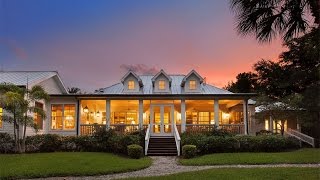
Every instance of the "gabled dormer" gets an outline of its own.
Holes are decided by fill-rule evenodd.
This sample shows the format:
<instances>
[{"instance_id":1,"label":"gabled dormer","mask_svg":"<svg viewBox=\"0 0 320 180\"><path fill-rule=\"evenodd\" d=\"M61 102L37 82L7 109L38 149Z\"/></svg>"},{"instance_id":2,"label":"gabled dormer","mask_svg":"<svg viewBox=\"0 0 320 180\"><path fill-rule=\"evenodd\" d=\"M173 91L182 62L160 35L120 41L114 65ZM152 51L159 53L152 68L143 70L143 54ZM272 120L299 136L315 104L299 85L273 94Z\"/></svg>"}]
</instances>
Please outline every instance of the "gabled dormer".
<instances>
[{"instance_id":1,"label":"gabled dormer","mask_svg":"<svg viewBox=\"0 0 320 180\"><path fill-rule=\"evenodd\" d=\"M203 78L194 70L192 70L184 77L182 81L181 86L183 89L185 93L196 93L200 92L201 88L201 84L203 83Z\"/></svg>"},{"instance_id":2,"label":"gabled dormer","mask_svg":"<svg viewBox=\"0 0 320 180\"><path fill-rule=\"evenodd\" d=\"M121 80L122 83L124 88L123 89L124 92L129 92L136 93L140 92L140 88L144 86L143 85L142 81L139 76L132 71L128 71L123 77Z\"/></svg>"},{"instance_id":3,"label":"gabled dormer","mask_svg":"<svg viewBox=\"0 0 320 180\"><path fill-rule=\"evenodd\" d=\"M171 90L171 86L172 80L170 76L164 72L165 71L161 69L160 72L159 72L152 78L153 92L160 93L169 93Z\"/></svg>"}]
</instances>

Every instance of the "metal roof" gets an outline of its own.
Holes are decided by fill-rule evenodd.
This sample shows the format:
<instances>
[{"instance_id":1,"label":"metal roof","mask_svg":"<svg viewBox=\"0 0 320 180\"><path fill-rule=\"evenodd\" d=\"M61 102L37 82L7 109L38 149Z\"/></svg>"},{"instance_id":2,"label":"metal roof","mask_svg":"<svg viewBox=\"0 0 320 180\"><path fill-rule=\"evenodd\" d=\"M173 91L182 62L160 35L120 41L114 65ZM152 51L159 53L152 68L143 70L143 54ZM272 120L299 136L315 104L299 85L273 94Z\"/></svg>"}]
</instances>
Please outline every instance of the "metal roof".
<instances>
[{"instance_id":1,"label":"metal roof","mask_svg":"<svg viewBox=\"0 0 320 180\"><path fill-rule=\"evenodd\" d=\"M56 78L58 78L60 84L64 90L64 91L68 92L67 91L58 73L59 72L53 71L0 71L0 83L11 83L20 86L26 86L27 84L31 86L38 84L52 77L56 76Z\"/></svg>"},{"instance_id":2,"label":"metal roof","mask_svg":"<svg viewBox=\"0 0 320 180\"><path fill-rule=\"evenodd\" d=\"M126 92L125 93L124 88L122 83L118 83L108 87L99 89L99 91L95 93L98 94L160 94L158 93L154 93L153 91L152 78L155 76L149 75L141 75L139 76L142 81L143 85L142 90L138 93L134 93ZM186 75L168 75L172 80L171 85L171 89L170 93L163 93L166 94L192 94L190 93L184 93L183 88L182 86L181 88L181 83L185 76ZM191 93L194 94L216 94L214 95L221 94L233 94L232 92L213 86L209 84L202 83L200 86L200 92L198 93Z\"/></svg>"}]
</instances>

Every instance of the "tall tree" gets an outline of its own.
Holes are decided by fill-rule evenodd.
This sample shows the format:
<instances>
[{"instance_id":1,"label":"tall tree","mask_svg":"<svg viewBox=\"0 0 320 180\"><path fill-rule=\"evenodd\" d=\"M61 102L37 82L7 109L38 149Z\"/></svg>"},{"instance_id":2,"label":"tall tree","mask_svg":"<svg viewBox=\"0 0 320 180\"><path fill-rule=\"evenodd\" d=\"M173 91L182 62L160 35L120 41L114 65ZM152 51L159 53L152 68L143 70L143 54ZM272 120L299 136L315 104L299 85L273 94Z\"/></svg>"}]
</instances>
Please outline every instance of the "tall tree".
<instances>
[{"instance_id":1,"label":"tall tree","mask_svg":"<svg viewBox=\"0 0 320 180\"><path fill-rule=\"evenodd\" d=\"M281 38L285 41L289 40L302 34L307 33L310 29L310 27L318 27L320 22L320 0L230 0L230 5L231 9L235 12L237 27L239 34L244 35L255 35L257 40L261 42L269 42L278 35L282 36Z\"/></svg>"},{"instance_id":2,"label":"tall tree","mask_svg":"<svg viewBox=\"0 0 320 180\"><path fill-rule=\"evenodd\" d=\"M81 94L81 89L77 87L70 87L72 88L68 88L68 93L71 94Z\"/></svg>"},{"instance_id":3,"label":"tall tree","mask_svg":"<svg viewBox=\"0 0 320 180\"><path fill-rule=\"evenodd\" d=\"M4 110L5 113L3 115L2 120L14 124L13 132L15 141L15 148L17 152L25 152L25 143L27 126L36 128L38 126L34 122L34 117L32 113L36 113L44 118L45 118L45 114L44 110L35 106L35 101L47 101L49 98L49 96L41 86L34 86L30 89L17 87L17 86L12 84L0 83L0 105Z\"/></svg>"},{"instance_id":4,"label":"tall tree","mask_svg":"<svg viewBox=\"0 0 320 180\"><path fill-rule=\"evenodd\" d=\"M224 89L226 89L232 92L239 93L251 93L256 92L257 84L257 76L255 73L249 72L242 72L244 73L239 73L236 78L236 81L234 82L229 82L227 86L224 87Z\"/></svg>"}]
</instances>

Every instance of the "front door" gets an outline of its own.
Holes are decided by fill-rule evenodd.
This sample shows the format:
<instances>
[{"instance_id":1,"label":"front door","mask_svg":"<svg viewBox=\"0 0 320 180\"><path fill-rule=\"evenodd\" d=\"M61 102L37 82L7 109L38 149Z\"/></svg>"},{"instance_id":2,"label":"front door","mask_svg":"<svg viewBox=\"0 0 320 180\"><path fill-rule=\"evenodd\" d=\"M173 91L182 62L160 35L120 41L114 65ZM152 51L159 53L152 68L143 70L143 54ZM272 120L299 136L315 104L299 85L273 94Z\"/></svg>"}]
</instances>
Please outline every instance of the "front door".
<instances>
[{"instance_id":1,"label":"front door","mask_svg":"<svg viewBox=\"0 0 320 180\"><path fill-rule=\"evenodd\" d=\"M171 104L167 105L151 105L151 124L152 134L155 136L161 136L172 135L172 131L173 117L173 105L169 105Z\"/></svg>"}]
</instances>

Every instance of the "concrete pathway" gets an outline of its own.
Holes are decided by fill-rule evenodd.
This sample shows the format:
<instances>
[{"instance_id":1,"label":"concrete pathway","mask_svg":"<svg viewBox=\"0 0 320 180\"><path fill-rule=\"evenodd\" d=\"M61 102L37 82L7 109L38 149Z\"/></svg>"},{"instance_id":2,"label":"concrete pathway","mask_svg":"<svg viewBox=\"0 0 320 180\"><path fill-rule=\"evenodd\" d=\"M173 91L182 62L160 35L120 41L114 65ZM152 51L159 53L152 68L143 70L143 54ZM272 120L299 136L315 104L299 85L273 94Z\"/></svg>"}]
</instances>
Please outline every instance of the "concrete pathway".
<instances>
[{"instance_id":1,"label":"concrete pathway","mask_svg":"<svg viewBox=\"0 0 320 180\"><path fill-rule=\"evenodd\" d=\"M150 167L140 170L131 172L114 174L97 176L92 176L70 177L58 177L44 178L47 180L59 180L57 179L73 180L77 179L82 180L101 180L118 179L132 177L158 176L172 174L182 172L196 171L201 170L217 168L255 168L278 167L319 167L320 169L320 164L277 164L273 165L269 164L263 165L226 165L204 166L186 166L178 165L177 161L178 159L177 157L167 156L151 156L153 163Z\"/></svg>"}]
</instances>

